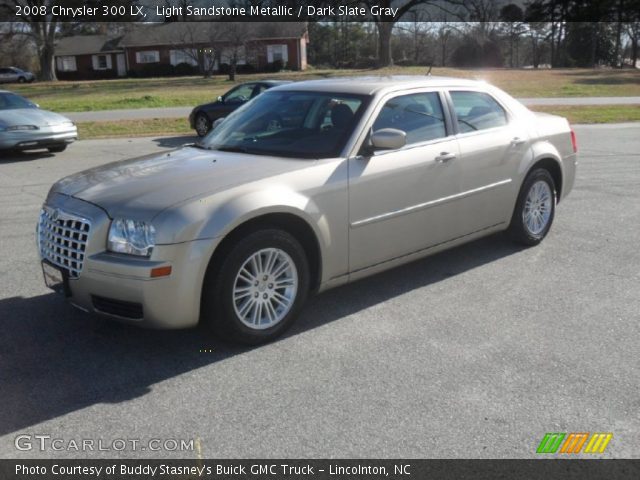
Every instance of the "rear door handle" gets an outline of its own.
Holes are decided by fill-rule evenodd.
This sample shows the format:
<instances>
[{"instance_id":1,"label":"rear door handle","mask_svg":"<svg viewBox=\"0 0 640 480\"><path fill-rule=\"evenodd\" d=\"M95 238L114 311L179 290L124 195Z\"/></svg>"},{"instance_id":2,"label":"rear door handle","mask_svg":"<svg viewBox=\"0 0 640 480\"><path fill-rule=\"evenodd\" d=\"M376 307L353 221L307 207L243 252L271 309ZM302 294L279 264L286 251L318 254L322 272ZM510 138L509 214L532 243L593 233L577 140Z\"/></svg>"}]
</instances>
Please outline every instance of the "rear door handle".
<instances>
[{"instance_id":1,"label":"rear door handle","mask_svg":"<svg viewBox=\"0 0 640 480\"><path fill-rule=\"evenodd\" d=\"M525 143L527 141L524 139L519 137L515 137L511 140L511 144L514 146L517 146Z\"/></svg>"},{"instance_id":2,"label":"rear door handle","mask_svg":"<svg viewBox=\"0 0 640 480\"><path fill-rule=\"evenodd\" d=\"M445 152L441 152L441 154L435 157L435 161L441 163L445 163L456 158L456 154L454 153Z\"/></svg>"}]
</instances>

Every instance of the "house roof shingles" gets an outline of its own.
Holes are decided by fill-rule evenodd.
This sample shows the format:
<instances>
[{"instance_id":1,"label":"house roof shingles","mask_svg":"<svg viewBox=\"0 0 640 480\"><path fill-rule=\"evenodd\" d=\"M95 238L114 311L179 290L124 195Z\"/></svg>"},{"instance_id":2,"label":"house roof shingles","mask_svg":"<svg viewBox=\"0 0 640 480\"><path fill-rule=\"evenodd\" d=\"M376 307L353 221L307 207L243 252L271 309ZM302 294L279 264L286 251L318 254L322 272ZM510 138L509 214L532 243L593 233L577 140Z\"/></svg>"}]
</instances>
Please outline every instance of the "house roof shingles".
<instances>
[{"instance_id":1,"label":"house roof shingles","mask_svg":"<svg viewBox=\"0 0 640 480\"><path fill-rule=\"evenodd\" d=\"M94 54L104 52L111 52L121 50L120 42L123 37L113 37L105 35L84 35L80 36L65 37L58 40L55 47L55 55L59 56L76 55L81 55Z\"/></svg>"},{"instance_id":2,"label":"house roof shingles","mask_svg":"<svg viewBox=\"0 0 640 480\"><path fill-rule=\"evenodd\" d=\"M216 29L221 25L216 22L175 22L171 23L141 25L137 26L131 31L125 35L121 42L122 46L129 47L159 45L170 45L184 43L206 43L212 40L223 41L223 36L216 35ZM252 40L276 38L300 38L308 31L305 22L252 22L246 24L248 28L248 40Z\"/></svg>"},{"instance_id":3,"label":"house roof shingles","mask_svg":"<svg viewBox=\"0 0 640 480\"><path fill-rule=\"evenodd\" d=\"M215 22L176 22L158 24L136 25L123 36L116 37L105 35L89 35L66 37L59 39L56 44L55 55L59 56L74 55L84 55L123 50L126 47L139 47L146 46L207 43L211 41L224 41L224 37L216 34L216 28L220 25ZM307 30L306 24L302 22L253 22L247 24L248 40L271 39L300 38L304 36Z\"/></svg>"}]
</instances>

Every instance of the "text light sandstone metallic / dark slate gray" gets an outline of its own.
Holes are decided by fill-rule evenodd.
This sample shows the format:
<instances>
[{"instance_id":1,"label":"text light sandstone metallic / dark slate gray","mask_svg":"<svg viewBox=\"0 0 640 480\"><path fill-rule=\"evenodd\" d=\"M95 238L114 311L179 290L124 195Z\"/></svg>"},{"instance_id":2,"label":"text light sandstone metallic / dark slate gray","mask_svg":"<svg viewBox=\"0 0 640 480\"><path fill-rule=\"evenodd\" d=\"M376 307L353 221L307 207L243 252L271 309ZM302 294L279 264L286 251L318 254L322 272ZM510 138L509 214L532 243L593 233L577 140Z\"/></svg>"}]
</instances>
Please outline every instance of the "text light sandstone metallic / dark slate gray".
<instances>
[{"instance_id":1,"label":"text light sandstone metallic / dark slate gray","mask_svg":"<svg viewBox=\"0 0 640 480\"><path fill-rule=\"evenodd\" d=\"M370 77L300 82L273 88L241 107L198 143L165 153L109 164L64 178L53 186L42 209L37 235L47 284L65 293L76 307L146 326L181 329L205 321L217 334L246 343L259 343L277 337L293 322L309 292L328 289L503 229L524 245L536 245L546 236L553 221L556 204L572 190L577 162L575 137L565 118L534 113L503 92L482 82L436 77Z\"/></svg>"}]
</instances>

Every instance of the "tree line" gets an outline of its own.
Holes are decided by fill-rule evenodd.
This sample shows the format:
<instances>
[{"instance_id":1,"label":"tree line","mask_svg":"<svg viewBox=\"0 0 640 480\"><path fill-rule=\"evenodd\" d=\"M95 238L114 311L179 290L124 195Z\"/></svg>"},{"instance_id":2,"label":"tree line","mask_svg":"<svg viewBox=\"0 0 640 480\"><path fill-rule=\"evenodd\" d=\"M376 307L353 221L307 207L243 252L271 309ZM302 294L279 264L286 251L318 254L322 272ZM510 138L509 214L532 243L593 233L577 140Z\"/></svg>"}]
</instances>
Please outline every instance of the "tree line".
<instances>
[{"instance_id":1,"label":"tree line","mask_svg":"<svg viewBox=\"0 0 640 480\"><path fill-rule=\"evenodd\" d=\"M546 22L400 22L395 25L391 33L389 62L380 62L378 31L375 25L362 23L335 22L309 25L310 44L308 49L309 63L317 67L336 68L372 68L391 65L414 66L464 67L469 68L484 67L531 68L550 67L559 68L608 66L615 68L631 67L637 64L640 35L640 22L622 23L604 22L574 22L558 27Z\"/></svg>"},{"instance_id":2,"label":"tree line","mask_svg":"<svg viewBox=\"0 0 640 480\"><path fill-rule=\"evenodd\" d=\"M428 65L466 67L520 67L525 66L580 67L637 65L640 36L640 0L526 0L522 6L503 0L347 0L341 4L387 7L393 6L399 9L395 17L381 15L366 22L352 22L337 18L308 24L310 41L308 49L309 64L316 66L368 68L394 65ZM12 46L10 39L19 35L28 39L38 60L40 77L45 80L55 79L53 60L56 38L79 33L105 33L126 27L120 23L61 22L57 19L26 15L23 23L0 23L0 55ZM18 5L51 6L56 0L0 0L0 17L10 15ZM215 37L217 42L239 44L238 33L247 29L221 27ZM65 5L100 5L102 0L67 0ZM269 5L270 0L234 0L231 4ZM140 0L110 0L113 5L130 5L144 3ZM163 0L166 5L185 4L186 0ZM295 4L305 0L279 0L281 4ZM315 5L332 4L335 0L309 2Z\"/></svg>"}]
</instances>

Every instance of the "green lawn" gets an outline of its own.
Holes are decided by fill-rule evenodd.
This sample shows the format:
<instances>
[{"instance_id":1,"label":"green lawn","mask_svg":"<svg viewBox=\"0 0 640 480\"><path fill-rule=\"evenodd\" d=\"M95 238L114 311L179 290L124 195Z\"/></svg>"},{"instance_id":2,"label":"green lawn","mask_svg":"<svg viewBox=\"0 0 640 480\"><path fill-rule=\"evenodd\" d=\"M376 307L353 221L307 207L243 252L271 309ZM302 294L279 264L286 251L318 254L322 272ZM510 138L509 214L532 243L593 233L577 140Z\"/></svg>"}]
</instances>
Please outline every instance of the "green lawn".
<instances>
[{"instance_id":1,"label":"green lawn","mask_svg":"<svg viewBox=\"0 0 640 480\"><path fill-rule=\"evenodd\" d=\"M182 77L71 82L44 82L25 85L12 85L8 87L40 104L43 108L61 112L159 107L190 106L210 101L226 91L235 84L227 81L225 76L216 76L210 79L198 77ZM502 88L515 97L617 96L640 96L640 72L628 70L589 70L585 69L543 70L488 69L480 70L434 68L431 74L453 76L486 80ZM238 82L267 78L299 80L359 75L376 75L403 74L420 75L426 73L426 67L395 67L378 70L318 70L312 69L302 72L285 72L274 74L241 75L236 78Z\"/></svg>"},{"instance_id":2,"label":"green lawn","mask_svg":"<svg viewBox=\"0 0 640 480\"><path fill-rule=\"evenodd\" d=\"M614 123L623 122L640 121L640 105L616 105L608 106L536 106L531 110L550 113L566 117L572 123L592 124L601 123Z\"/></svg>"},{"instance_id":3,"label":"green lawn","mask_svg":"<svg viewBox=\"0 0 640 480\"><path fill-rule=\"evenodd\" d=\"M190 128L187 120L180 118L129 120L115 121L93 122L80 122L77 124L78 128L78 135L81 140L97 138L131 137L148 136L181 135L196 134Z\"/></svg>"}]
</instances>

